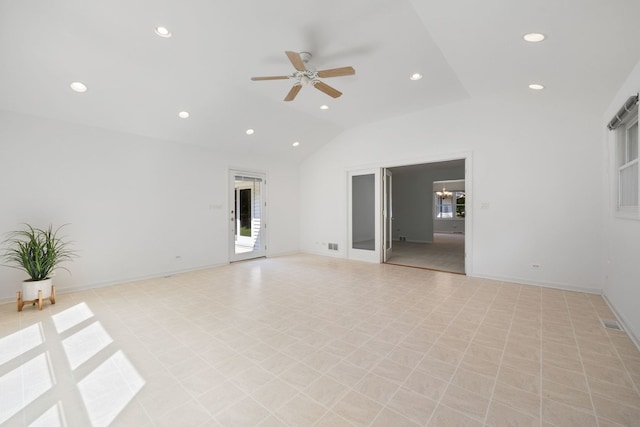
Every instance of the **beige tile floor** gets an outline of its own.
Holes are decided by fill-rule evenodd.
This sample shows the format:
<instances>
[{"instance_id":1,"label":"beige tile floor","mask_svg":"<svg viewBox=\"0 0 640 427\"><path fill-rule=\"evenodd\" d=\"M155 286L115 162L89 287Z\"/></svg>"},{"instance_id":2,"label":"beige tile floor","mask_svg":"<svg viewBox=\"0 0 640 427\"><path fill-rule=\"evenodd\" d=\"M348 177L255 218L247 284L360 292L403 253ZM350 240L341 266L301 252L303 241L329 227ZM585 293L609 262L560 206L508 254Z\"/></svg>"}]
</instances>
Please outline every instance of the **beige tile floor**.
<instances>
[{"instance_id":1,"label":"beige tile floor","mask_svg":"<svg viewBox=\"0 0 640 427\"><path fill-rule=\"evenodd\" d=\"M433 239L433 243L422 243L393 241L392 254L387 263L431 269L465 274L465 234L456 234L434 233Z\"/></svg>"},{"instance_id":2,"label":"beige tile floor","mask_svg":"<svg viewBox=\"0 0 640 427\"><path fill-rule=\"evenodd\" d=\"M53 426L396 426L595 426L640 425L640 354L625 333L604 330L599 319L614 317L600 296L469 278L464 276L388 265L374 265L306 254L244 262L197 272L62 295L40 313L31 307L19 314L12 303L0 306L0 424L10 426L34 425Z\"/></svg>"}]
</instances>

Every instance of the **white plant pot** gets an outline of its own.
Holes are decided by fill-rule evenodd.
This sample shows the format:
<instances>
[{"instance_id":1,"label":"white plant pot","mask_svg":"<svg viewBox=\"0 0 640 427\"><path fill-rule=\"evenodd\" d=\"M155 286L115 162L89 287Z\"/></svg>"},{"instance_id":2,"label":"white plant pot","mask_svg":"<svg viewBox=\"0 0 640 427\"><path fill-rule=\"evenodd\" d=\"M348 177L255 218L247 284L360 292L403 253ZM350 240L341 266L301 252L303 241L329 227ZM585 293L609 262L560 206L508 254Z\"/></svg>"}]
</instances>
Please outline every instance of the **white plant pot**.
<instances>
[{"instance_id":1,"label":"white plant pot","mask_svg":"<svg viewBox=\"0 0 640 427\"><path fill-rule=\"evenodd\" d=\"M38 291L41 290L43 299L50 297L52 292L52 278L48 278L43 280L37 281L22 281L22 300L25 301L38 300Z\"/></svg>"}]
</instances>

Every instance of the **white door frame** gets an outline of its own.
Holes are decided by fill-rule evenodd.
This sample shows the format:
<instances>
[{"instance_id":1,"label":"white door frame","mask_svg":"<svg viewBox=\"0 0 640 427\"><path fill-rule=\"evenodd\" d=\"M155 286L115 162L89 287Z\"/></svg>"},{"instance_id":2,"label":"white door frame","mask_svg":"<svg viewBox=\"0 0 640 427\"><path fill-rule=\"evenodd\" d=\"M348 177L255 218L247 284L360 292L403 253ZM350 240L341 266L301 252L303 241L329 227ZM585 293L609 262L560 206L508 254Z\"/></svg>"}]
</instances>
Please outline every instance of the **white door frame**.
<instances>
[{"instance_id":1,"label":"white door frame","mask_svg":"<svg viewBox=\"0 0 640 427\"><path fill-rule=\"evenodd\" d=\"M382 237L382 262L387 262L390 258L392 254L393 240L393 223L392 190L392 172L387 168L383 168L381 172L382 180Z\"/></svg>"},{"instance_id":2,"label":"white door frame","mask_svg":"<svg viewBox=\"0 0 640 427\"><path fill-rule=\"evenodd\" d=\"M239 261L267 256L267 208L266 173L236 169L229 169L228 179L229 199L228 223L229 249L229 262ZM239 226L239 217L237 212L236 199L236 189L235 180L236 176L260 179L260 205L259 246L248 251L240 252L236 250L236 231ZM252 213L255 200L252 191ZM253 232L253 212L252 214L252 234Z\"/></svg>"},{"instance_id":3,"label":"white door frame","mask_svg":"<svg viewBox=\"0 0 640 427\"><path fill-rule=\"evenodd\" d=\"M348 198L347 202L348 210L347 215L348 233L347 240L348 244L347 253L347 258L350 259L366 261L376 263L382 263L380 235L377 238L377 258L371 257L364 259L360 257L358 252L352 249L351 234L351 217L352 213L351 208L351 174L359 171L366 170L373 171L377 169L379 174L380 168L390 168L430 163L435 163L456 160L465 160L465 192L466 196L465 233L465 274L468 276L473 276L473 234L474 198L472 174L473 161L472 160L472 152L468 151L452 153L420 158L414 158L410 160L362 166L356 166L347 169L348 181L347 185L348 193ZM376 213L379 233L383 226L380 213L381 209L380 200L376 204ZM376 182L380 187L380 179L378 175ZM380 199L380 190L378 187L377 196Z\"/></svg>"}]
</instances>

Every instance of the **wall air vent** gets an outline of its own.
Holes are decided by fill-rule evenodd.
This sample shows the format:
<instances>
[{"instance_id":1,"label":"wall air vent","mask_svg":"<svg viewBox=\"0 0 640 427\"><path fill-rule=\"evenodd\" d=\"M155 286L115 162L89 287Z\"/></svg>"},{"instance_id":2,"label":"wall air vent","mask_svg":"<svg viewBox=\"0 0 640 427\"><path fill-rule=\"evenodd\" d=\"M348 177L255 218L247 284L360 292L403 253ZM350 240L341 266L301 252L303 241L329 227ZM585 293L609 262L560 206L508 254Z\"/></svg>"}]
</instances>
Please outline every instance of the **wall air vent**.
<instances>
[{"instance_id":1,"label":"wall air vent","mask_svg":"<svg viewBox=\"0 0 640 427\"><path fill-rule=\"evenodd\" d=\"M619 323L615 320L601 319L602 323L605 328L608 329L614 330L621 331L623 330Z\"/></svg>"}]
</instances>

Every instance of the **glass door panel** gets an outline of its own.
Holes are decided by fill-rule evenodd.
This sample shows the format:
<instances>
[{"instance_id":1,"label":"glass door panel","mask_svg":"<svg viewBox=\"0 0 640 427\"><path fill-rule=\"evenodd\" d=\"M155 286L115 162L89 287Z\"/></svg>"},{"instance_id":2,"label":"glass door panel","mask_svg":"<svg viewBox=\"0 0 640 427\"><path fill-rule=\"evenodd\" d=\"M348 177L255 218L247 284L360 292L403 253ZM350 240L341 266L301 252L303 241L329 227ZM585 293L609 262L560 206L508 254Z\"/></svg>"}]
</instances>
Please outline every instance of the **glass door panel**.
<instances>
[{"instance_id":1,"label":"glass door panel","mask_svg":"<svg viewBox=\"0 0 640 427\"><path fill-rule=\"evenodd\" d=\"M348 255L350 259L380 263L380 257L380 187L380 168L371 170L357 171L348 173L349 201L349 212Z\"/></svg>"},{"instance_id":2,"label":"glass door panel","mask_svg":"<svg viewBox=\"0 0 640 427\"><path fill-rule=\"evenodd\" d=\"M264 210L265 206L264 194L265 178L264 174L235 171L230 171L230 184L231 204L232 208L230 212L232 242L231 240L230 261L236 261L265 256L266 250L264 235L266 230Z\"/></svg>"}]
</instances>

